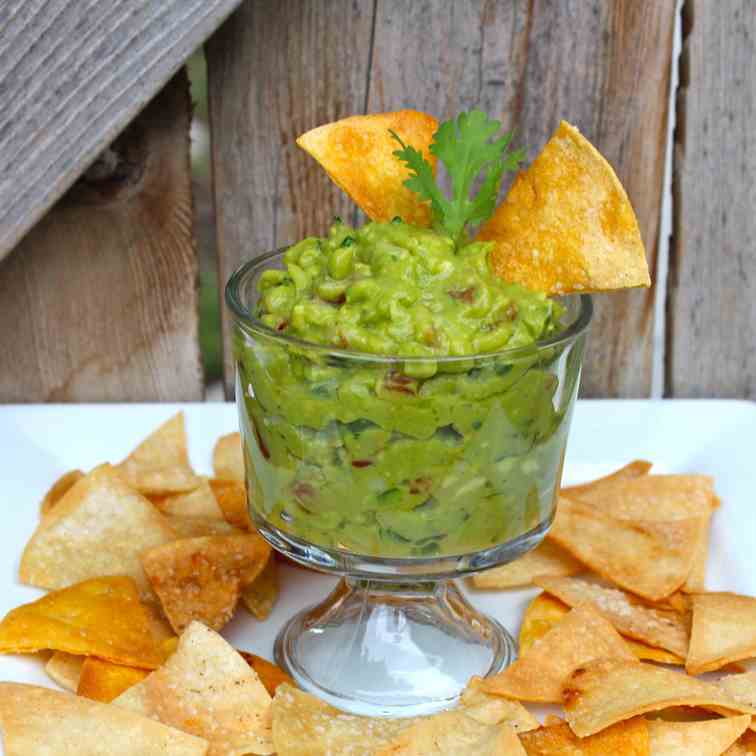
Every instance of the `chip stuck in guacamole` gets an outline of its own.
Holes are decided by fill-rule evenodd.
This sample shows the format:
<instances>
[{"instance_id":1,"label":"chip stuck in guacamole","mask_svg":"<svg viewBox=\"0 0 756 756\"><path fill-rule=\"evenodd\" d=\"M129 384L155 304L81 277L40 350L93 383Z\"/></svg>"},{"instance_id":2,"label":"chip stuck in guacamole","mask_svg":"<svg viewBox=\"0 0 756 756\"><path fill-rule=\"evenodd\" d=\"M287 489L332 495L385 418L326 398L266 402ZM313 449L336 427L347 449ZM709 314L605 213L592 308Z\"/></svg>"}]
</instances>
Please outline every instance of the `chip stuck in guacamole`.
<instances>
[{"instance_id":1,"label":"chip stuck in guacamole","mask_svg":"<svg viewBox=\"0 0 756 756\"><path fill-rule=\"evenodd\" d=\"M381 558L465 555L537 537L550 525L560 477L571 410L577 392L585 333L591 310L589 298L550 299L551 289L528 288L529 281L497 275L500 239L474 237L497 212L498 191L507 171L517 171L525 152L511 148L512 134L501 134L501 124L478 111L464 113L430 131L431 118L414 110L350 118L307 132L298 141L374 220L356 229L338 219L325 237L308 237L251 269L246 318L238 319L234 343L251 512L258 525L317 546ZM240 281L231 279L229 301L238 303Z\"/></svg>"}]
</instances>

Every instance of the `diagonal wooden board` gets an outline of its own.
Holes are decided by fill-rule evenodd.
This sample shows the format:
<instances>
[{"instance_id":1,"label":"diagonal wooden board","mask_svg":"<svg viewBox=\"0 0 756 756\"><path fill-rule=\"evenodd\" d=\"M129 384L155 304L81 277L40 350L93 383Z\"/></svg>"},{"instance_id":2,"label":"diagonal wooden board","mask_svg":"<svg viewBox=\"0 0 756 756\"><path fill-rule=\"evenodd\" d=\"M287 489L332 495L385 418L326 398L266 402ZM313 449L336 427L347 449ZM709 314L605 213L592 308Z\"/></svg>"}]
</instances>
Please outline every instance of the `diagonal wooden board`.
<instances>
[{"instance_id":1,"label":"diagonal wooden board","mask_svg":"<svg viewBox=\"0 0 756 756\"><path fill-rule=\"evenodd\" d=\"M124 0L111 2L96 0L3 0L0 4L0 260L156 94L198 46L206 40L241 0Z\"/></svg>"}]
</instances>

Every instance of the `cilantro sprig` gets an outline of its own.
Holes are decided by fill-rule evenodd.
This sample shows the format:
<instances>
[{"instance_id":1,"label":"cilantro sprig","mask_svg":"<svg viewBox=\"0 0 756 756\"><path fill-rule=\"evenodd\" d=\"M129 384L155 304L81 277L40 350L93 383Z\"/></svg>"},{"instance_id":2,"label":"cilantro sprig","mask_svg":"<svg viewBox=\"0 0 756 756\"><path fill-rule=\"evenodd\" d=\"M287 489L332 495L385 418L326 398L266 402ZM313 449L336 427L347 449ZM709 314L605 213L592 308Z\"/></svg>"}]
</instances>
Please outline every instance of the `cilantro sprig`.
<instances>
[{"instance_id":1,"label":"cilantro sprig","mask_svg":"<svg viewBox=\"0 0 756 756\"><path fill-rule=\"evenodd\" d=\"M434 135L430 150L444 166L451 183L451 198L447 197L434 178L432 167L420 151L404 143L400 136L392 130L391 135L401 146L392 154L407 165L413 175L405 182L405 186L431 202L434 229L449 235L457 245L463 242L472 229L490 217L494 211L504 172L516 170L525 157L525 149L509 151L509 146L513 136L512 131L494 139L503 126L479 110L472 110L442 124ZM479 183L477 191L471 198L471 192L477 179Z\"/></svg>"}]
</instances>

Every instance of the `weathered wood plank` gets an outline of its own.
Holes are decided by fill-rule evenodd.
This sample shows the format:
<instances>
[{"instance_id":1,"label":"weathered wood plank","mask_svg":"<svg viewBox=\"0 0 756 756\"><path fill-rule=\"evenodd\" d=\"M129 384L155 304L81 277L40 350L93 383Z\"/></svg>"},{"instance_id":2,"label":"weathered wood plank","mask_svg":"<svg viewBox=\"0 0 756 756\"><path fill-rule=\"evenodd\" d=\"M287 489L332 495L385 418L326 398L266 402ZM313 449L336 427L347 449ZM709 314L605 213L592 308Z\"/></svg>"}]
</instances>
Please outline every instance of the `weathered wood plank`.
<instances>
[{"instance_id":1,"label":"weathered wood plank","mask_svg":"<svg viewBox=\"0 0 756 756\"><path fill-rule=\"evenodd\" d=\"M726 7L703 0L686 0L683 10L683 41L675 139L674 188L674 229L670 255L667 336L667 393L676 397L756 398L756 257L753 244L756 237L756 156L752 147L756 117L756 5L750 0L732 0Z\"/></svg>"},{"instance_id":2,"label":"weathered wood plank","mask_svg":"<svg viewBox=\"0 0 756 756\"><path fill-rule=\"evenodd\" d=\"M202 398L203 388L197 334L197 264L192 233L192 207L189 164L189 135L190 104L187 79L183 70L73 187L0 265L0 300L4 304L0 324L0 402L61 401L193 400Z\"/></svg>"},{"instance_id":3,"label":"weathered wood plank","mask_svg":"<svg viewBox=\"0 0 756 756\"><path fill-rule=\"evenodd\" d=\"M500 118L508 128L516 128L534 156L563 117L578 126L612 163L628 191L639 218L653 276L659 228L675 3L640 3L629 0L543 0L506 2L431 0L409 4L401 0L378 0L368 111L390 110L411 104L443 118L475 105ZM653 313L654 289L596 297L596 314L586 358L582 395L587 396L646 396L650 394L653 350Z\"/></svg>"},{"instance_id":4,"label":"weathered wood plank","mask_svg":"<svg viewBox=\"0 0 756 756\"><path fill-rule=\"evenodd\" d=\"M3 0L0 4L0 260L172 76L189 55L216 29L241 0L120 0L111 3L94 0Z\"/></svg>"},{"instance_id":5,"label":"weathered wood plank","mask_svg":"<svg viewBox=\"0 0 756 756\"><path fill-rule=\"evenodd\" d=\"M207 47L210 113L219 259L219 279L222 283L243 260L311 234L324 232L336 213L350 218L354 206L330 181L314 161L297 148L294 141L299 134L319 124L364 111L374 4L357 0L328 0L324 2L284 0L274 3L245 2L210 41ZM233 371L228 343L229 321L223 307L225 369L227 392L232 395Z\"/></svg>"}]
</instances>

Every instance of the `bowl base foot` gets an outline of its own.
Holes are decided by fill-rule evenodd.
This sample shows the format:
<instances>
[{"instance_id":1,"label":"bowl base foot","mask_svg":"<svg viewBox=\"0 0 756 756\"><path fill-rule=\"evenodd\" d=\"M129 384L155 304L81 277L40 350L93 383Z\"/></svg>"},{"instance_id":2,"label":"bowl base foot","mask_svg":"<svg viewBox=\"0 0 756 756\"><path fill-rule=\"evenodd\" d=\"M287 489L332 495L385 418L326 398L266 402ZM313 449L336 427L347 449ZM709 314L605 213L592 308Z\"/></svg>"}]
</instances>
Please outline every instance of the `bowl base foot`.
<instances>
[{"instance_id":1,"label":"bowl base foot","mask_svg":"<svg viewBox=\"0 0 756 756\"><path fill-rule=\"evenodd\" d=\"M517 646L511 635L496 621L480 613L470 605L451 580L403 583L344 578L323 602L296 615L284 626L276 641L275 654L277 663L289 673L300 687L342 710L361 715L397 717L427 715L453 706L471 677L495 674L514 660Z\"/></svg>"}]
</instances>

